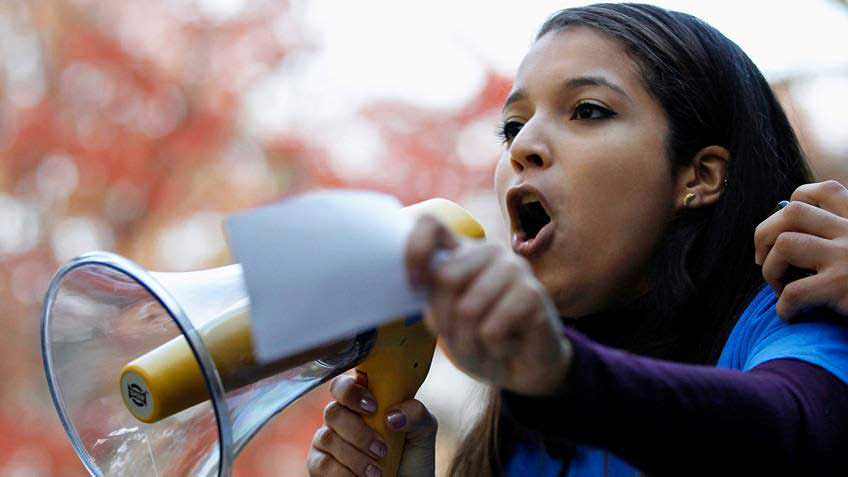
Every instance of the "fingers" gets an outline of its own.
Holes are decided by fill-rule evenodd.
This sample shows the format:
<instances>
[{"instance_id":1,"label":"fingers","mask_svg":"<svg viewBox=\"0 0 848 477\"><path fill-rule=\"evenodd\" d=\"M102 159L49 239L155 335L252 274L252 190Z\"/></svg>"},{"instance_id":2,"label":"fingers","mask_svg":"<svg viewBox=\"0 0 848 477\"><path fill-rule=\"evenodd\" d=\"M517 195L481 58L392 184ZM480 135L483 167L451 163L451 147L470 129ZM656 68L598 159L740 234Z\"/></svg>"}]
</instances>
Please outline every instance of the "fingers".
<instances>
[{"instance_id":1,"label":"fingers","mask_svg":"<svg viewBox=\"0 0 848 477\"><path fill-rule=\"evenodd\" d=\"M458 246L458 242L451 231L436 219L428 215L424 215L418 219L410 233L407 243L405 256L409 282L413 288L428 288L433 280L430 264L431 257L437 249L445 249L452 250Z\"/></svg>"},{"instance_id":2,"label":"fingers","mask_svg":"<svg viewBox=\"0 0 848 477\"><path fill-rule=\"evenodd\" d=\"M425 323L434 334L441 335L443 339L453 342L460 337L456 336L457 331L476 324L476 316L460 317L457 313L457 303L478 275L489 269L498 258L500 250L499 246L495 244L471 244L467 243L458 249L439 269L434 271L433 287L431 289L428 302L428 312L425 317Z\"/></svg>"},{"instance_id":3,"label":"fingers","mask_svg":"<svg viewBox=\"0 0 848 477\"><path fill-rule=\"evenodd\" d=\"M829 180L823 182L803 185L797 188L791 197L791 201L800 201L823 209L831 213L848 219L848 189L836 180Z\"/></svg>"},{"instance_id":4,"label":"fingers","mask_svg":"<svg viewBox=\"0 0 848 477\"><path fill-rule=\"evenodd\" d=\"M325 425L315 433L308 457L309 474L314 476L323 475L352 475L370 477L380 476L382 472L378 461L387 455L388 448L380 435L366 424L359 411L348 409L345 405L334 401L325 408L324 417ZM435 444L435 436L437 429L437 421L420 401L412 399L401 403L391 408L386 416L389 429L404 432L406 441L404 458L418 468L433 468L432 456ZM346 397L353 403L357 400L350 396L359 396L361 392L359 388L366 381L345 376L330 385L333 396Z\"/></svg>"},{"instance_id":5,"label":"fingers","mask_svg":"<svg viewBox=\"0 0 848 477\"><path fill-rule=\"evenodd\" d=\"M380 467L376 460L363 453L341 437L329 427L325 426L317 431L312 442L312 447L316 452L314 458L311 451L308 461L308 466L312 475L349 475L375 477L381 475ZM340 467L347 469L347 474Z\"/></svg>"},{"instance_id":6,"label":"fingers","mask_svg":"<svg viewBox=\"0 0 848 477\"><path fill-rule=\"evenodd\" d=\"M777 293L781 293L784 285L783 280L790 266L811 270L819 270L832 254L831 248L832 243L822 238L811 235L795 232L784 232L777 237L774 245L766 257L762 267L763 276L766 281Z\"/></svg>"},{"instance_id":7,"label":"fingers","mask_svg":"<svg viewBox=\"0 0 848 477\"><path fill-rule=\"evenodd\" d=\"M509 345L514 338L518 327L531 327L532 320L536 315L544 310L542 306L544 299L541 292L537 293L534 287L528 284L515 284L510 287L488 315L485 322L480 327L480 339L492 355L497 358L502 358L513 351L514 346Z\"/></svg>"},{"instance_id":8,"label":"fingers","mask_svg":"<svg viewBox=\"0 0 848 477\"><path fill-rule=\"evenodd\" d=\"M438 287L454 292L458 292L467 286L471 278L478 274L482 269L492 261L498 251L497 245L491 244L483 244L476 246L459 247L438 269L433 271L434 283Z\"/></svg>"},{"instance_id":9,"label":"fingers","mask_svg":"<svg viewBox=\"0 0 848 477\"><path fill-rule=\"evenodd\" d=\"M330 392L334 399L340 404L352 411L364 415L372 414L376 411L377 407L376 401L373 395L363 383L357 383L353 377L345 375L340 375L331 381L330 388Z\"/></svg>"},{"instance_id":10,"label":"fingers","mask_svg":"<svg viewBox=\"0 0 848 477\"><path fill-rule=\"evenodd\" d=\"M387 446L378 433L367 425L361 416L371 414L376 411L377 405L376 400L368 389L350 376L340 375L331 382L330 389L331 394L336 400L329 403L324 409L324 419L326 426L333 430L344 440L363 452L379 459L385 456L387 451Z\"/></svg>"},{"instance_id":11,"label":"fingers","mask_svg":"<svg viewBox=\"0 0 848 477\"><path fill-rule=\"evenodd\" d=\"M779 316L783 319L791 322L803 310L807 308L820 306L829 304L830 297L833 295L834 280L825 274L817 274L793 282L787 285L781 293L776 306L776 310ZM843 310L842 313L848 310Z\"/></svg>"},{"instance_id":12,"label":"fingers","mask_svg":"<svg viewBox=\"0 0 848 477\"><path fill-rule=\"evenodd\" d=\"M459 299L457 306L457 313L461 319L475 322L494 305L497 300L506 290L511 283L521 275L521 264L516 260L497 260L492 265L477 275Z\"/></svg>"},{"instance_id":13,"label":"fingers","mask_svg":"<svg viewBox=\"0 0 848 477\"><path fill-rule=\"evenodd\" d=\"M757 229L755 234L756 260L763 263L763 274L766 280L780 295L777 305L778 316L790 321L798 317L805 308L825 305L842 315L848 313L848 222L848 189L838 182L832 181L803 185L795 190L787 207L765 220ZM792 271L789 266L816 271L813 275L799 278L786 284L791 279L783 276Z\"/></svg>"},{"instance_id":14,"label":"fingers","mask_svg":"<svg viewBox=\"0 0 848 477\"><path fill-rule=\"evenodd\" d=\"M454 326L457 320L455 315L457 302L478 275L490 268L498 253L498 245L490 244L461 246L438 270L434 271L434 286L430 296L430 304L433 311L429 319L433 331L449 338L453 333ZM475 318L474 316L467 316L469 320Z\"/></svg>"},{"instance_id":15,"label":"fingers","mask_svg":"<svg viewBox=\"0 0 848 477\"><path fill-rule=\"evenodd\" d=\"M832 239L848 232L848 221L816 206L800 201L793 201L781 210L775 213L762 222L755 231L755 260L757 264L762 264L778 237L785 232L800 232L828 239Z\"/></svg>"},{"instance_id":16,"label":"fingers","mask_svg":"<svg viewBox=\"0 0 848 477\"><path fill-rule=\"evenodd\" d=\"M373 413L376 408L376 401L368 390L353 377L342 375L331 381L330 392L337 401L329 402L324 411L324 426L315 433L308 461L310 475L338 475L377 476L381 473L378 461L387 454L387 446L379 434L368 426L361 416Z\"/></svg>"},{"instance_id":17,"label":"fingers","mask_svg":"<svg viewBox=\"0 0 848 477\"><path fill-rule=\"evenodd\" d=\"M356 477L356 474L342 464L330 455L313 447L311 448L307 457L307 467L310 477L328 476L339 477Z\"/></svg>"},{"instance_id":18,"label":"fingers","mask_svg":"<svg viewBox=\"0 0 848 477\"><path fill-rule=\"evenodd\" d=\"M324 412L325 425L345 441L362 453L367 454L374 458L379 459L385 456L387 452L387 446L378 433L367 425L361 416L334 401L327 405Z\"/></svg>"},{"instance_id":19,"label":"fingers","mask_svg":"<svg viewBox=\"0 0 848 477\"><path fill-rule=\"evenodd\" d=\"M387 421L388 427L392 430L407 433L407 440L417 440L434 437L437 431L438 424L436 419L421 402L415 399L412 399L402 402L388 410L387 415Z\"/></svg>"}]
</instances>

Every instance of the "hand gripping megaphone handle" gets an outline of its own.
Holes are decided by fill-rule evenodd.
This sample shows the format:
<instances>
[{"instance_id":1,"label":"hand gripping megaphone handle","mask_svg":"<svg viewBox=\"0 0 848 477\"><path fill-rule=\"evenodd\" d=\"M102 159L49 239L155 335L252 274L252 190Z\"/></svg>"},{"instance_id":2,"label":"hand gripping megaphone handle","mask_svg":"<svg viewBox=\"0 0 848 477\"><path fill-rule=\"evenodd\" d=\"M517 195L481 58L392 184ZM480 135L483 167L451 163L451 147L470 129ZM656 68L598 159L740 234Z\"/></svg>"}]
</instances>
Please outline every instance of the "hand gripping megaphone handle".
<instances>
[{"instance_id":1,"label":"hand gripping megaphone handle","mask_svg":"<svg viewBox=\"0 0 848 477\"><path fill-rule=\"evenodd\" d=\"M386 421L387 410L393 406L414 397L428 373L435 347L436 340L426 328L419 316L408 320L395 322L379 328L376 344L364 362L355 368L357 375L366 377L366 385L376 398L378 407L375 413L364 418L367 424L382 436L387 445L387 454L381 461L384 476L396 476L404 447L405 433L388 429Z\"/></svg>"},{"instance_id":2,"label":"hand gripping megaphone handle","mask_svg":"<svg viewBox=\"0 0 848 477\"><path fill-rule=\"evenodd\" d=\"M387 429L386 411L395 405L414 397L428 373L435 348L436 338L427 330L422 318L418 316L388 324L378 328L375 345L364 361L354 369L367 378L367 386L376 398L378 407L375 413L365 417L366 423L384 438L388 448L387 454L381 461L384 476L397 476L405 439L404 433ZM456 234L470 238L482 239L485 235L482 227L468 212L452 202L442 199L433 199L403 209L414 216L431 215L444 223ZM447 251L438 251L433 257L431 266L437 266L446 259Z\"/></svg>"}]
</instances>

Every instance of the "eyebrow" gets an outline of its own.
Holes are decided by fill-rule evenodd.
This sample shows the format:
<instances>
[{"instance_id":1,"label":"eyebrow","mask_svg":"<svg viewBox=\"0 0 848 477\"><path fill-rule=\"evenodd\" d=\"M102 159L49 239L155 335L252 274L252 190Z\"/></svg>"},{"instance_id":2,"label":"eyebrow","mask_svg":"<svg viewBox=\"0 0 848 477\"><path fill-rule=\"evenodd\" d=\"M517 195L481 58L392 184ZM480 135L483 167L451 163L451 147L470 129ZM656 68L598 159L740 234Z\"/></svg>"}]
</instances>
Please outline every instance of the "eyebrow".
<instances>
[{"instance_id":1,"label":"eyebrow","mask_svg":"<svg viewBox=\"0 0 848 477\"><path fill-rule=\"evenodd\" d=\"M603 87L609 88L622 96L629 101L631 99L621 87L600 76L581 76L570 78L564 81L560 90L575 89L592 86ZM504 110L514 102L525 99L525 94L523 90L519 89L510 94L507 98L502 109Z\"/></svg>"}]
</instances>

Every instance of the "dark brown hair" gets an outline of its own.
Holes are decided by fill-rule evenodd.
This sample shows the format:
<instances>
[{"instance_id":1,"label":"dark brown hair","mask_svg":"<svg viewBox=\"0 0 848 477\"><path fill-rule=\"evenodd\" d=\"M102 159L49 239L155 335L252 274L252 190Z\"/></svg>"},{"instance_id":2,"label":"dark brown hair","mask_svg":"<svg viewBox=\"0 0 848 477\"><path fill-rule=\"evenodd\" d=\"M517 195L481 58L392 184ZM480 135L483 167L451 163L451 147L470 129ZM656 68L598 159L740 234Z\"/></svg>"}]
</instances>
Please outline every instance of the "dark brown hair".
<instances>
[{"instance_id":1,"label":"dark brown hair","mask_svg":"<svg viewBox=\"0 0 848 477\"><path fill-rule=\"evenodd\" d=\"M669 224L652 262L652 291L638 303L640 322L617 328L626 320L611 318L615 313L583 318L575 324L593 338L640 354L692 363L713 364L737 319L762 284L761 270L754 264L753 231L781 199L788 199L796 187L813 180L796 137L782 109L765 79L745 53L734 43L706 23L690 15L641 4L600 4L558 11L543 24L535 39L576 26L590 27L624 44L640 71L647 90L663 106L669 122L667 149L673 172L688 164L699 150L710 145L723 145L730 153L725 190L716 205L684 211ZM512 445L519 440L540 439L502 415L498 390L492 390L482 416L460 444L449 472L454 476L500 476ZM568 455L567 446L553 454Z\"/></svg>"}]
</instances>

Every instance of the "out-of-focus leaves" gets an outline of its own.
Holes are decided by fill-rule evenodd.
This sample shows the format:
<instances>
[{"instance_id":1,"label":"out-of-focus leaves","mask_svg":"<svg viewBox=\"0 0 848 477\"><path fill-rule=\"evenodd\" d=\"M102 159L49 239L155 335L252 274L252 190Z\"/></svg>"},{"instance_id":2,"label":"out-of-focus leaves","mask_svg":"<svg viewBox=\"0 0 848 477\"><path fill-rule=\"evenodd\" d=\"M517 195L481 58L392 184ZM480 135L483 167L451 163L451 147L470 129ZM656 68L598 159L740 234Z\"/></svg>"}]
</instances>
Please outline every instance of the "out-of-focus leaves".
<instances>
[{"instance_id":1,"label":"out-of-focus leaves","mask_svg":"<svg viewBox=\"0 0 848 477\"><path fill-rule=\"evenodd\" d=\"M221 265L228 260L219 222L230 212L317 187L366 187L393 193L408 203L438 195L455 199L489 187L495 153L494 120L510 81L492 72L481 90L466 104L450 111L433 111L385 100L366 105L359 115L363 124L376 131L381 151L369 170L344 168L326 146L303 132L281 132L270 137L257 137L243 127L239 111L246 91L292 55L308 53L313 47L285 1L252 0L229 12L200 5L204 2L175 2L167 0L41 0L33 3L20 0L0 3L0 223L0 317L4 331L0 339L0 401L0 475L83 475L48 396L38 347L39 306L51 274L67 259L91 249L114 250L154 270L189 270ZM305 455L311 436L319 424L327 394L321 390L285 412L285 416L266 428L237 462L237 475L297 475L305 473Z\"/></svg>"}]
</instances>

